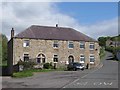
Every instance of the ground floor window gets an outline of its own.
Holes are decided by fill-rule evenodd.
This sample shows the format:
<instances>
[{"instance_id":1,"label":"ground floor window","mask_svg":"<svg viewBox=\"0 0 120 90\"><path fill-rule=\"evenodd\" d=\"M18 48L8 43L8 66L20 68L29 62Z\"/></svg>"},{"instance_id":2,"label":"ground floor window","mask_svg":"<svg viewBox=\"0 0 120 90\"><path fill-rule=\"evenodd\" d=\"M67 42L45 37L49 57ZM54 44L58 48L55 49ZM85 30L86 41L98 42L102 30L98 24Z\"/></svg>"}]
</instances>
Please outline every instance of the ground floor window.
<instances>
[{"instance_id":1,"label":"ground floor window","mask_svg":"<svg viewBox=\"0 0 120 90\"><path fill-rule=\"evenodd\" d=\"M41 58L37 58L37 63L41 63Z\"/></svg>"},{"instance_id":2,"label":"ground floor window","mask_svg":"<svg viewBox=\"0 0 120 90\"><path fill-rule=\"evenodd\" d=\"M29 54L24 54L24 60L25 62L29 61Z\"/></svg>"},{"instance_id":3,"label":"ground floor window","mask_svg":"<svg viewBox=\"0 0 120 90\"><path fill-rule=\"evenodd\" d=\"M94 65L95 59L94 55L90 55L90 62L92 65L93 63Z\"/></svg>"},{"instance_id":4,"label":"ground floor window","mask_svg":"<svg viewBox=\"0 0 120 90\"><path fill-rule=\"evenodd\" d=\"M58 55L54 55L53 60L54 62L58 62Z\"/></svg>"},{"instance_id":5,"label":"ground floor window","mask_svg":"<svg viewBox=\"0 0 120 90\"><path fill-rule=\"evenodd\" d=\"M85 63L85 56L84 55L80 55L80 63Z\"/></svg>"},{"instance_id":6,"label":"ground floor window","mask_svg":"<svg viewBox=\"0 0 120 90\"><path fill-rule=\"evenodd\" d=\"M43 54L39 54L37 58L37 63L45 63L45 55Z\"/></svg>"}]
</instances>

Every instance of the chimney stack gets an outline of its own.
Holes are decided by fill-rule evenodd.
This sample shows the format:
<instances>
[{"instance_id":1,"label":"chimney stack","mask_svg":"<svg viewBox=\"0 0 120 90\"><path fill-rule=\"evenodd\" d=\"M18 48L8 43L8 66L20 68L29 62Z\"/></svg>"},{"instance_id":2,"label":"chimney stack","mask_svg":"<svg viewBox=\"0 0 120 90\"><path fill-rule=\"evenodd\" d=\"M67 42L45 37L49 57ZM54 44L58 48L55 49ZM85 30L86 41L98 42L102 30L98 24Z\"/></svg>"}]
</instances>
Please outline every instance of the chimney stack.
<instances>
[{"instance_id":1,"label":"chimney stack","mask_svg":"<svg viewBox=\"0 0 120 90\"><path fill-rule=\"evenodd\" d=\"M14 36L14 28L12 28L11 33L11 38L15 37Z\"/></svg>"},{"instance_id":2,"label":"chimney stack","mask_svg":"<svg viewBox=\"0 0 120 90\"><path fill-rule=\"evenodd\" d=\"M58 24L56 24L56 27L58 27Z\"/></svg>"}]
</instances>

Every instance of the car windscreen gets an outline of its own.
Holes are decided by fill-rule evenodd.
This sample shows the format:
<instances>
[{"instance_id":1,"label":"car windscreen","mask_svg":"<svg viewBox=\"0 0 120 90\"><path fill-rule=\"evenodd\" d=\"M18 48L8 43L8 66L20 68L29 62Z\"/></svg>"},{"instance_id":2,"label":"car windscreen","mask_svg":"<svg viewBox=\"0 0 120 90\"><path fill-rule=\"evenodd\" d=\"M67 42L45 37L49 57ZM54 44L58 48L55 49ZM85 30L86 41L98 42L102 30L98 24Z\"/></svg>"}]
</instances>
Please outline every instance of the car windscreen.
<instances>
[{"instance_id":1,"label":"car windscreen","mask_svg":"<svg viewBox=\"0 0 120 90\"><path fill-rule=\"evenodd\" d=\"M82 65L79 63L73 63L73 65L80 66Z\"/></svg>"}]
</instances>

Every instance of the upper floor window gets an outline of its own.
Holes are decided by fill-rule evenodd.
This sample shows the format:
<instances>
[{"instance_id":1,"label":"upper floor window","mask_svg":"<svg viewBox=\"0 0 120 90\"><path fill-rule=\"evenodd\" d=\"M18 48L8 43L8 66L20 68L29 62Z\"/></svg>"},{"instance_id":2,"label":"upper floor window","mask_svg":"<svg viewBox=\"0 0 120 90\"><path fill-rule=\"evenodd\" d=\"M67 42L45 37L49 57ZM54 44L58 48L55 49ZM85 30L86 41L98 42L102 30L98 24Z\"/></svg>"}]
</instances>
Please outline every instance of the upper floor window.
<instances>
[{"instance_id":1,"label":"upper floor window","mask_svg":"<svg viewBox=\"0 0 120 90\"><path fill-rule=\"evenodd\" d=\"M81 49L85 49L85 42L80 42L80 47Z\"/></svg>"},{"instance_id":2,"label":"upper floor window","mask_svg":"<svg viewBox=\"0 0 120 90\"><path fill-rule=\"evenodd\" d=\"M94 65L95 59L94 55L90 55L90 63L93 63Z\"/></svg>"},{"instance_id":3,"label":"upper floor window","mask_svg":"<svg viewBox=\"0 0 120 90\"><path fill-rule=\"evenodd\" d=\"M23 47L29 47L30 43L29 40L24 40L23 45Z\"/></svg>"},{"instance_id":4,"label":"upper floor window","mask_svg":"<svg viewBox=\"0 0 120 90\"><path fill-rule=\"evenodd\" d=\"M85 56L84 55L80 55L80 63L85 63Z\"/></svg>"},{"instance_id":5,"label":"upper floor window","mask_svg":"<svg viewBox=\"0 0 120 90\"><path fill-rule=\"evenodd\" d=\"M29 54L24 54L24 60L25 62L29 61Z\"/></svg>"},{"instance_id":6,"label":"upper floor window","mask_svg":"<svg viewBox=\"0 0 120 90\"><path fill-rule=\"evenodd\" d=\"M91 51L92 50L95 48L94 43L90 43L89 47Z\"/></svg>"},{"instance_id":7,"label":"upper floor window","mask_svg":"<svg viewBox=\"0 0 120 90\"><path fill-rule=\"evenodd\" d=\"M69 41L68 44L69 49L70 48L74 48L74 46L73 41Z\"/></svg>"},{"instance_id":8,"label":"upper floor window","mask_svg":"<svg viewBox=\"0 0 120 90\"><path fill-rule=\"evenodd\" d=\"M54 55L53 60L54 62L58 62L58 55Z\"/></svg>"},{"instance_id":9,"label":"upper floor window","mask_svg":"<svg viewBox=\"0 0 120 90\"><path fill-rule=\"evenodd\" d=\"M59 46L58 40L55 40L53 44L54 49L55 48L58 48Z\"/></svg>"}]
</instances>

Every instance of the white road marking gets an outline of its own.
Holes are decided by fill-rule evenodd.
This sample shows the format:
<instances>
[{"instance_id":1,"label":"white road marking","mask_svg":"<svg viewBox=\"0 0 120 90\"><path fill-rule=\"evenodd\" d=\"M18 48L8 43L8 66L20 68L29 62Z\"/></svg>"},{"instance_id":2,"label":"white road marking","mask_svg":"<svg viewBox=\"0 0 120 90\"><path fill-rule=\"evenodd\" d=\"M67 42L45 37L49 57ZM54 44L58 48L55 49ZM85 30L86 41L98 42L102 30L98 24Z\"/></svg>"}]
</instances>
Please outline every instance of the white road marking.
<instances>
[{"instance_id":1,"label":"white road marking","mask_svg":"<svg viewBox=\"0 0 120 90\"><path fill-rule=\"evenodd\" d=\"M84 78L90 74L93 73L98 70L102 67L103 67L103 63L99 68L87 74L80 78ZM70 85L80 80L79 78L70 83L64 86L63 88L65 88Z\"/></svg>"},{"instance_id":2,"label":"white road marking","mask_svg":"<svg viewBox=\"0 0 120 90\"><path fill-rule=\"evenodd\" d=\"M84 78L90 74L95 72L98 71L102 66L103 68L103 63L99 68L87 74L80 78Z\"/></svg>"},{"instance_id":3,"label":"white road marking","mask_svg":"<svg viewBox=\"0 0 120 90\"><path fill-rule=\"evenodd\" d=\"M79 78L75 80L69 84L63 87L63 88L67 88L65 87L76 82L80 79Z\"/></svg>"}]
</instances>

